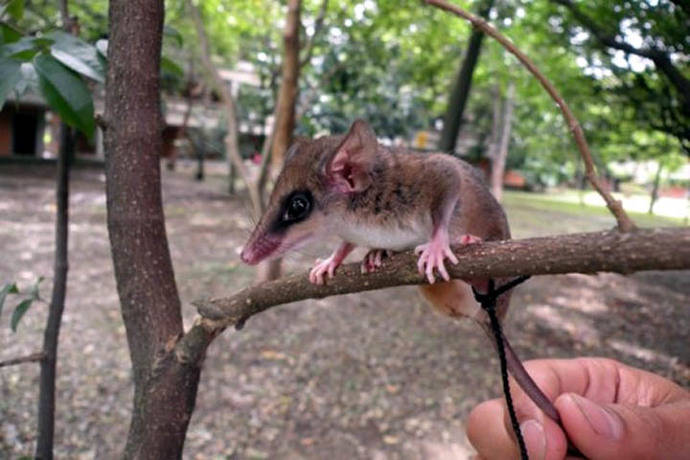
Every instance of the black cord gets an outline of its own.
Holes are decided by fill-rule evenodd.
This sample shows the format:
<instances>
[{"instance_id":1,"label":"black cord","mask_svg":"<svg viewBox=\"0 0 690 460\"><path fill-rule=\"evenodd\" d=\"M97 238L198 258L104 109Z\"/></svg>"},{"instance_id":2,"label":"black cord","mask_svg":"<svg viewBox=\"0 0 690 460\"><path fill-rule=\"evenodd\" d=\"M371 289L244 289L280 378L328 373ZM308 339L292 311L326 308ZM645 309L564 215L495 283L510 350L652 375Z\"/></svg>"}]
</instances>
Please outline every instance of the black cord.
<instances>
[{"instance_id":1,"label":"black cord","mask_svg":"<svg viewBox=\"0 0 690 460\"><path fill-rule=\"evenodd\" d=\"M496 313L496 308L497 298L502 294L517 285L527 280L530 276L521 276L516 278L496 289L494 280L489 278L488 285L488 290L486 294L481 294L473 288L473 292L476 299L487 313L489 317L491 327L497 346L503 389L504 394L512 426L518 445L521 459L528 460L529 458L524 440L515 411L511 394L509 381L502 329Z\"/></svg>"}]
</instances>

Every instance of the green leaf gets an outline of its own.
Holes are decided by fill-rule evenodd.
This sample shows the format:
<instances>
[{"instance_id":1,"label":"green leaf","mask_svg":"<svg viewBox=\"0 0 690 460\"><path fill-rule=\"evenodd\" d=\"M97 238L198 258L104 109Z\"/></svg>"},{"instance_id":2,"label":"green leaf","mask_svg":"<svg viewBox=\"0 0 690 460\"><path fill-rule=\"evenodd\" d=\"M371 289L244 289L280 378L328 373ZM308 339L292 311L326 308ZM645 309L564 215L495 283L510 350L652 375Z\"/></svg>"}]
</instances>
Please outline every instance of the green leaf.
<instances>
[{"instance_id":1,"label":"green leaf","mask_svg":"<svg viewBox=\"0 0 690 460\"><path fill-rule=\"evenodd\" d=\"M161 59L161 71L162 71L171 75L178 78L182 78L184 75L184 71L179 65L169 58L162 56Z\"/></svg>"},{"instance_id":2,"label":"green leaf","mask_svg":"<svg viewBox=\"0 0 690 460\"><path fill-rule=\"evenodd\" d=\"M12 315L10 325L13 332L16 332L16 329L20 321L24 315L28 310L34 300L29 298L24 300L16 306L14 311Z\"/></svg>"},{"instance_id":3,"label":"green leaf","mask_svg":"<svg viewBox=\"0 0 690 460\"><path fill-rule=\"evenodd\" d=\"M0 23L0 44L7 44L15 42L19 40L22 36L20 32L15 29L11 26L5 23Z\"/></svg>"},{"instance_id":4,"label":"green leaf","mask_svg":"<svg viewBox=\"0 0 690 460\"><path fill-rule=\"evenodd\" d=\"M165 38L170 38L174 40L179 47L183 46L184 42L183 38L181 34L177 29L173 27L168 25L164 25L163 34Z\"/></svg>"},{"instance_id":5,"label":"green leaf","mask_svg":"<svg viewBox=\"0 0 690 460\"><path fill-rule=\"evenodd\" d=\"M91 140L95 127L93 102L91 94L81 78L51 56L46 54L39 54L34 61L34 65L39 77L39 84L42 92L48 103L66 123L79 129Z\"/></svg>"},{"instance_id":6,"label":"green leaf","mask_svg":"<svg viewBox=\"0 0 690 460\"><path fill-rule=\"evenodd\" d=\"M39 277L36 282L32 285L30 291L30 295L33 300L40 300L40 296L39 287L40 283L45 279L43 276L39 276Z\"/></svg>"},{"instance_id":7,"label":"green leaf","mask_svg":"<svg viewBox=\"0 0 690 460\"><path fill-rule=\"evenodd\" d=\"M2 108L10 91L14 88L21 79L22 75L21 68L21 63L18 62L12 59L4 58L0 58L0 109Z\"/></svg>"},{"instance_id":8,"label":"green leaf","mask_svg":"<svg viewBox=\"0 0 690 460\"><path fill-rule=\"evenodd\" d=\"M23 37L18 40L8 44L0 45L0 57L12 58L23 61L30 61L33 57L44 49L46 49L54 42L50 39L46 38L27 37Z\"/></svg>"},{"instance_id":9,"label":"green leaf","mask_svg":"<svg viewBox=\"0 0 690 460\"><path fill-rule=\"evenodd\" d=\"M25 61L30 59L38 53L32 38L30 37L23 37L14 42L0 46L0 57L13 58Z\"/></svg>"},{"instance_id":10,"label":"green leaf","mask_svg":"<svg viewBox=\"0 0 690 460\"><path fill-rule=\"evenodd\" d=\"M32 62L25 62L21 64L21 79L15 87L16 96L19 98L29 89L37 94L39 91L38 75Z\"/></svg>"},{"instance_id":11,"label":"green leaf","mask_svg":"<svg viewBox=\"0 0 690 460\"><path fill-rule=\"evenodd\" d=\"M105 58L107 58L108 43L108 39L100 39L96 42L95 46L99 53Z\"/></svg>"},{"instance_id":12,"label":"green leaf","mask_svg":"<svg viewBox=\"0 0 690 460\"><path fill-rule=\"evenodd\" d=\"M25 2L24 0L11 0L4 5L0 11L0 18L6 13L15 21L19 21L23 18Z\"/></svg>"},{"instance_id":13,"label":"green leaf","mask_svg":"<svg viewBox=\"0 0 690 460\"><path fill-rule=\"evenodd\" d=\"M98 56L98 51L95 47L84 41L76 37L61 31L56 31L48 35L54 42L51 48L51 54L59 61L69 68L85 76L101 83L105 83L105 74L104 67Z\"/></svg>"},{"instance_id":14,"label":"green leaf","mask_svg":"<svg viewBox=\"0 0 690 460\"><path fill-rule=\"evenodd\" d=\"M4 304L7 294L15 294L19 293L16 283L6 283L0 290L0 315L1 315Z\"/></svg>"}]
</instances>

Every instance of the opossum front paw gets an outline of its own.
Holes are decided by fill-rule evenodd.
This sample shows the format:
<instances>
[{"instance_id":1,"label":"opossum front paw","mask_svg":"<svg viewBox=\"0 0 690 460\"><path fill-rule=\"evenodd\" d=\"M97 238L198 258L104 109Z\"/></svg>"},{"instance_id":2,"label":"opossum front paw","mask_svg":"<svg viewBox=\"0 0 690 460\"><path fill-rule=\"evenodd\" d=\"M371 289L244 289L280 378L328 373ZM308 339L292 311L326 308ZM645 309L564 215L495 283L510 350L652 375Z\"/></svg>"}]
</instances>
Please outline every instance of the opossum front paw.
<instances>
[{"instance_id":1,"label":"opossum front paw","mask_svg":"<svg viewBox=\"0 0 690 460\"><path fill-rule=\"evenodd\" d=\"M317 259L315 266L311 270L309 274L309 279L311 283L321 285L325 282L324 276L327 275L329 279L334 276L336 268L341 264L334 259L336 258L332 256L324 260Z\"/></svg>"},{"instance_id":2,"label":"opossum front paw","mask_svg":"<svg viewBox=\"0 0 690 460\"><path fill-rule=\"evenodd\" d=\"M420 245L415 248L415 254L419 255L418 264L419 273L426 276L430 284L435 283L434 270L435 268L444 280L449 281L450 277L445 267L444 262L446 258L454 264L459 263L457 258L450 248L447 236L434 236L430 242Z\"/></svg>"},{"instance_id":3,"label":"opossum front paw","mask_svg":"<svg viewBox=\"0 0 690 460\"><path fill-rule=\"evenodd\" d=\"M392 252L388 250L378 249L372 249L365 255L361 265L361 273L370 273L374 272L381 267L384 259L392 254Z\"/></svg>"},{"instance_id":4,"label":"opossum front paw","mask_svg":"<svg viewBox=\"0 0 690 460\"><path fill-rule=\"evenodd\" d=\"M465 234L460 237L460 244L467 245L465 244L470 244L482 242L482 238L469 234Z\"/></svg>"}]
</instances>

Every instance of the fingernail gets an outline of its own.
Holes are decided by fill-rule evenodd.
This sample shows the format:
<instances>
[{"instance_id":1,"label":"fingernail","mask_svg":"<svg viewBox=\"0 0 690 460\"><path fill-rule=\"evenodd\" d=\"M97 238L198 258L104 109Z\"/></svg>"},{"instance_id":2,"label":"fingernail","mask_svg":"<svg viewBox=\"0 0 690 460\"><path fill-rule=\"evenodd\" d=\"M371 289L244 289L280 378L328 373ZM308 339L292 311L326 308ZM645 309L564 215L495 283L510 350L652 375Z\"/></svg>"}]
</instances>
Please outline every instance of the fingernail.
<instances>
[{"instance_id":1,"label":"fingernail","mask_svg":"<svg viewBox=\"0 0 690 460\"><path fill-rule=\"evenodd\" d=\"M531 419L524 422L520 425L520 430L523 436L530 458L539 459L544 459L546 451L546 439L543 427L537 420Z\"/></svg>"},{"instance_id":2,"label":"fingernail","mask_svg":"<svg viewBox=\"0 0 690 460\"><path fill-rule=\"evenodd\" d=\"M608 438L617 440L622 438L623 430L623 425L618 415L585 398L574 394L568 395L581 412L590 425L593 431L600 435Z\"/></svg>"}]
</instances>

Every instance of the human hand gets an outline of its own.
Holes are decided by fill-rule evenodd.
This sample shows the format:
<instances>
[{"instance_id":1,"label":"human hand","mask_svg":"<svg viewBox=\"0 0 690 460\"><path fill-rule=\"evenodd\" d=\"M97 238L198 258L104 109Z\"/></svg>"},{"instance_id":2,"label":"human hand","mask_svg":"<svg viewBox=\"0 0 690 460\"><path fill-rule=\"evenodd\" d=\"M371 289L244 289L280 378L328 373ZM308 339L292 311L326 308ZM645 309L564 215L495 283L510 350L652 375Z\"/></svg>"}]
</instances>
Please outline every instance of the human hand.
<instances>
[{"instance_id":1,"label":"human hand","mask_svg":"<svg viewBox=\"0 0 690 460\"><path fill-rule=\"evenodd\" d=\"M690 392L670 381L652 373L630 367L613 360L601 358L579 358L570 360L537 360L526 362L525 367L537 384L554 404L561 418L564 429L542 413L512 379L511 386L514 404L530 459L565 459L568 439L589 459L690 459ZM503 398L482 402L470 414L467 429L468 438L482 459L506 459L520 457Z\"/></svg>"}]
</instances>

